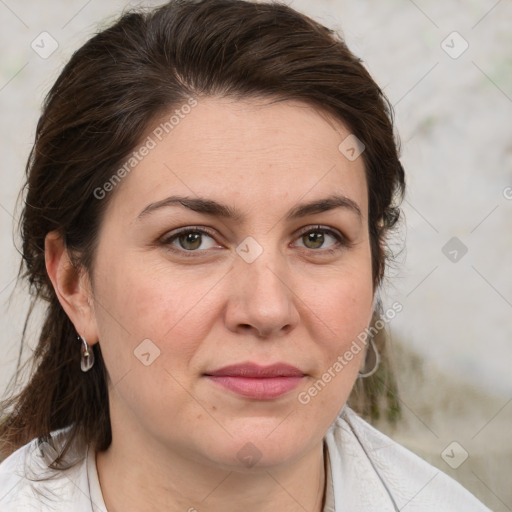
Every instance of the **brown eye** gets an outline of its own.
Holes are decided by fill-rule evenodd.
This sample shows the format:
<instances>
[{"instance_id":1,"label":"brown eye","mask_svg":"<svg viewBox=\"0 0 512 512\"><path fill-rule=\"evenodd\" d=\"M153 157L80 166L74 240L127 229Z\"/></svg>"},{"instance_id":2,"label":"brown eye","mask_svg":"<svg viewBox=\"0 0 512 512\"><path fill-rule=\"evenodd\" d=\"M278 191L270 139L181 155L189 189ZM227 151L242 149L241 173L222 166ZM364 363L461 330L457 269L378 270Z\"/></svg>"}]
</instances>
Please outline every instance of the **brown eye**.
<instances>
[{"instance_id":1,"label":"brown eye","mask_svg":"<svg viewBox=\"0 0 512 512\"><path fill-rule=\"evenodd\" d=\"M330 253L344 248L348 243L343 235L332 229L319 226L312 228L308 228L300 234L299 238L303 241L304 246L308 249L318 252L325 252ZM336 240L334 244L331 243L328 247L324 247L329 238Z\"/></svg>"},{"instance_id":2,"label":"brown eye","mask_svg":"<svg viewBox=\"0 0 512 512\"><path fill-rule=\"evenodd\" d=\"M166 236L161 240L161 244L168 247L168 249L188 255L187 253L199 253L210 248L215 246L215 243L205 247L205 237L213 240L213 237L210 233L203 229L193 229L189 227L170 234L171 235Z\"/></svg>"},{"instance_id":3,"label":"brown eye","mask_svg":"<svg viewBox=\"0 0 512 512\"><path fill-rule=\"evenodd\" d=\"M325 238L325 234L319 231L315 232L311 231L301 236L304 241L306 247L313 249L319 249L324 244Z\"/></svg>"},{"instance_id":4,"label":"brown eye","mask_svg":"<svg viewBox=\"0 0 512 512\"><path fill-rule=\"evenodd\" d=\"M202 240L202 234L195 232L190 232L178 235L176 239L179 241L181 248L188 250L192 250L197 249L200 247Z\"/></svg>"}]
</instances>

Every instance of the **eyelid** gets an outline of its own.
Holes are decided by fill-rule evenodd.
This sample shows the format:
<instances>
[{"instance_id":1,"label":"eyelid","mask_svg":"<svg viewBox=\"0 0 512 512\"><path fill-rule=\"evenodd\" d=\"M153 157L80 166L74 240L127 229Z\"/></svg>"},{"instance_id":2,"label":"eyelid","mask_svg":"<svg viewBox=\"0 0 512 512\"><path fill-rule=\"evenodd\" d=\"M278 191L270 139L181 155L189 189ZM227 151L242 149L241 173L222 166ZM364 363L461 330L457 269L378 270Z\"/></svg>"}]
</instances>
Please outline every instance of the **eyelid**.
<instances>
[{"instance_id":1,"label":"eyelid","mask_svg":"<svg viewBox=\"0 0 512 512\"><path fill-rule=\"evenodd\" d=\"M349 243L349 239L340 231L334 228L327 226L321 225L315 224L317 225L312 225L302 228L296 233L296 237L300 236L311 231L318 231L325 232L333 236L341 238L344 243Z\"/></svg>"},{"instance_id":2,"label":"eyelid","mask_svg":"<svg viewBox=\"0 0 512 512\"><path fill-rule=\"evenodd\" d=\"M183 233L196 232L210 236L214 240L217 234L212 229L205 226L200 226L190 225L175 229L170 232L167 232L158 239L160 243L165 245L170 244L171 240L176 238ZM202 252L200 251L188 251L189 253L196 252ZM184 251L183 249L179 252Z\"/></svg>"},{"instance_id":3,"label":"eyelid","mask_svg":"<svg viewBox=\"0 0 512 512\"><path fill-rule=\"evenodd\" d=\"M317 249L319 250L305 248L305 249L317 254L331 254L342 250L351 248L356 244L351 240L342 232L335 228L316 224L304 227L296 233L296 238L299 238L303 235L309 232L322 232L328 234L337 240L337 244L333 247L325 249Z\"/></svg>"},{"instance_id":4,"label":"eyelid","mask_svg":"<svg viewBox=\"0 0 512 512\"><path fill-rule=\"evenodd\" d=\"M313 249L303 248L309 251L320 254L326 254L336 252L351 247L355 244L340 231L334 228L317 224L303 227L299 231L295 233L295 239L309 232L321 231L329 234L337 240L338 246L326 249ZM215 240L216 235L211 228L204 226L189 225L166 233L158 239L160 243L167 246L169 250L193 257L207 251L207 249L201 250L188 251L171 246L171 242L183 233L196 232L207 235Z\"/></svg>"}]
</instances>

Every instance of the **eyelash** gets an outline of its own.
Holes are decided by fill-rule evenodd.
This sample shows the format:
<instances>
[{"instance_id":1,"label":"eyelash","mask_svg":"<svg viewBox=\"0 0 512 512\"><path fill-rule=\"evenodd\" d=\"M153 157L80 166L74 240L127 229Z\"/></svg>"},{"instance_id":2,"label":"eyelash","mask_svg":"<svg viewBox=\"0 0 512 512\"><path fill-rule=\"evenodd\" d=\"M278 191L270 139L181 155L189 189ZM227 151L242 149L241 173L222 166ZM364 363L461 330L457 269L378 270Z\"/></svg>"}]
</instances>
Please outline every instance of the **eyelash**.
<instances>
[{"instance_id":1,"label":"eyelash","mask_svg":"<svg viewBox=\"0 0 512 512\"><path fill-rule=\"evenodd\" d=\"M350 247L353 245L346 237L337 231L323 226L319 225L305 228L299 232L297 239L311 232L328 234L337 240L338 244L335 247L327 249L305 249L308 250L326 255L330 255ZM178 253L187 257L196 257L204 250L192 250L188 251L184 249L179 249L172 246L170 244L181 235L189 233L196 233L208 235L209 237L214 238L214 234L210 230L203 227L189 226L181 229L169 236L163 237L160 242L162 245L166 246L169 251Z\"/></svg>"}]
</instances>

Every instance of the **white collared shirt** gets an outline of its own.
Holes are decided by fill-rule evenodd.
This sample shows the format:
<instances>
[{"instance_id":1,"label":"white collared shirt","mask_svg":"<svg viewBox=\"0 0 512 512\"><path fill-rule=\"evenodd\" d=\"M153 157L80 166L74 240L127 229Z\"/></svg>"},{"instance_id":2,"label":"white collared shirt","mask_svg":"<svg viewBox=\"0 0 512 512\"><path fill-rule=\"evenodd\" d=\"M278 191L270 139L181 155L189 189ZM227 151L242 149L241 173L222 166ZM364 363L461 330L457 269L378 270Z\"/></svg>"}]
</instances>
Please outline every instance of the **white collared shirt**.
<instances>
[{"instance_id":1,"label":"white collared shirt","mask_svg":"<svg viewBox=\"0 0 512 512\"><path fill-rule=\"evenodd\" d=\"M326 454L326 480L324 512L392 512L404 510L408 512L492 512L467 490L454 480L371 426L346 405L337 419L331 426L324 438L324 446ZM12 454L0 464L0 512L108 512L104 503L96 467L94 450L75 444L65 459L80 461L75 466L65 470L49 470L35 438ZM59 447L65 438L67 428L52 432L52 436ZM40 482L30 482L30 476L52 476L51 480Z\"/></svg>"},{"instance_id":2,"label":"white collared shirt","mask_svg":"<svg viewBox=\"0 0 512 512\"><path fill-rule=\"evenodd\" d=\"M357 415L353 410L345 405L339 417L331 427L325 437L329 455L326 479L326 500L323 512L393 512L397 511L416 512L492 512L461 485L450 477L376 429Z\"/></svg>"}]
</instances>

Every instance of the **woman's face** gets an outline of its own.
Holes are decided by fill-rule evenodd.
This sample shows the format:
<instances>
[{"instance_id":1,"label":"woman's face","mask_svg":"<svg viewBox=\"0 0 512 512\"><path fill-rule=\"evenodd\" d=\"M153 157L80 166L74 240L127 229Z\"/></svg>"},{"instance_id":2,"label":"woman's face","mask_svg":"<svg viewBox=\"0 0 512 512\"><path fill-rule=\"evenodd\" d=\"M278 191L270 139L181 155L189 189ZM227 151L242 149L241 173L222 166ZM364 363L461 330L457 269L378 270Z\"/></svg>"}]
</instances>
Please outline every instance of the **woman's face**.
<instances>
[{"instance_id":1,"label":"woman's face","mask_svg":"<svg viewBox=\"0 0 512 512\"><path fill-rule=\"evenodd\" d=\"M168 133L157 122L142 139L137 163L115 187L101 228L92 277L93 315L87 330L93 341L98 339L109 375L113 435L129 434L132 442L213 466L241 470L255 463L267 467L293 462L318 445L346 401L362 363L364 349L340 367L335 365L370 322L373 298L366 181L362 158L347 159L338 147L350 133L341 123L330 121L305 103L287 102L267 104L206 97L191 108L182 108ZM222 367L251 364L262 366L285 364L297 369L294 377L278 369L264 378ZM305 206L336 196L346 199L326 210ZM172 196L186 197L189 208L168 199ZM307 391L321 379L316 392ZM173 109L160 122L169 121Z\"/></svg>"}]
</instances>

